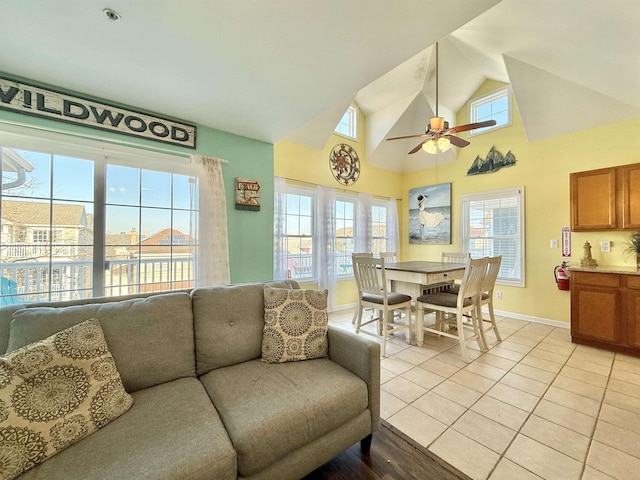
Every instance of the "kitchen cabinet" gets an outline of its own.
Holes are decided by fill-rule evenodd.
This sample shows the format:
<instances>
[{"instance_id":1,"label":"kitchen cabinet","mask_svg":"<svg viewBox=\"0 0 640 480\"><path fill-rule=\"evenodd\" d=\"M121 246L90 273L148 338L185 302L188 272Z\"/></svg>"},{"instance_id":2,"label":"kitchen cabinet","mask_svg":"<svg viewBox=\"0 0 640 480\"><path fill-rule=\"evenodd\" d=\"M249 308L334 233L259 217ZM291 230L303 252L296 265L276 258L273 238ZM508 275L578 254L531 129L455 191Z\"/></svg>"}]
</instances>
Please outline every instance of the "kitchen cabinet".
<instances>
[{"instance_id":1,"label":"kitchen cabinet","mask_svg":"<svg viewBox=\"0 0 640 480\"><path fill-rule=\"evenodd\" d=\"M623 230L640 230L640 164L627 165L580 172L570 173L571 229L575 231Z\"/></svg>"},{"instance_id":2,"label":"kitchen cabinet","mask_svg":"<svg viewBox=\"0 0 640 480\"><path fill-rule=\"evenodd\" d=\"M572 267L570 271L571 293L571 333L573 342L624 352L640 356L640 272L634 267L605 267L591 268Z\"/></svg>"},{"instance_id":3,"label":"kitchen cabinet","mask_svg":"<svg viewBox=\"0 0 640 480\"><path fill-rule=\"evenodd\" d=\"M640 164L634 164L620 167L622 188L622 213L623 211L622 226L623 229L640 230Z\"/></svg>"}]
</instances>

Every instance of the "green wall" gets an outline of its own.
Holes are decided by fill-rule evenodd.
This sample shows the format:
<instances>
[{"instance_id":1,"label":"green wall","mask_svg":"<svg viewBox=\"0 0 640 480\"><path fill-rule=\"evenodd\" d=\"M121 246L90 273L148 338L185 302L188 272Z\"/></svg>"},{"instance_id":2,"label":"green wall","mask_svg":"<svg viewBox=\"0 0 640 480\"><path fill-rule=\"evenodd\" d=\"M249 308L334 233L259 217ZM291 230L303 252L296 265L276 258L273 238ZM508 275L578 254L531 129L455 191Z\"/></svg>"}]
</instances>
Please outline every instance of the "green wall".
<instances>
[{"instance_id":1,"label":"green wall","mask_svg":"<svg viewBox=\"0 0 640 480\"><path fill-rule=\"evenodd\" d=\"M273 145L263 142L217 130L197 124L197 149L193 150L123 135L12 112L0 110L0 120L43 127L71 134L80 134L99 135L106 140L125 141L140 148L151 150L155 148L174 151L183 154L195 153L222 158L230 162L223 166L228 219L231 283L238 283L267 280L272 279L273 251L272 243L273 233L273 180L274 174ZM248 178L258 180L261 186L261 208L259 212L235 209L235 177ZM26 79L7 73L0 72L0 76L22 80L28 83L88 98L83 92L66 91L63 87L46 85L30 79ZM108 99L92 98L95 100L135 110L141 110L135 106L118 104ZM155 112L158 116L171 117L171 112Z\"/></svg>"}]
</instances>

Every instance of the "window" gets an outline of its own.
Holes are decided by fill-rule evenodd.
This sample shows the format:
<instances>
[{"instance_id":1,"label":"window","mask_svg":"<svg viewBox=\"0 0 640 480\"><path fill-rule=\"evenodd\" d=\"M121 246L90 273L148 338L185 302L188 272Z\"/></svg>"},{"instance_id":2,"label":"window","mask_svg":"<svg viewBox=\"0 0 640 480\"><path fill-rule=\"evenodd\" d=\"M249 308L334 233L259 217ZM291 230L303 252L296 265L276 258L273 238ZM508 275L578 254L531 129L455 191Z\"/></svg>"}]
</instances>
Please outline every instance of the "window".
<instances>
[{"instance_id":1,"label":"window","mask_svg":"<svg viewBox=\"0 0 640 480\"><path fill-rule=\"evenodd\" d=\"M0 247L0 268L3 284L0 300L2 304L22 302L67 300L105 295L117 295L188 288L196 285L194 264L197 241L190 228L197 219L197 179L189 176L187 163L175 157L119 147L106 149L95 141L71 145L55 137L27 138L0 132L0 141L11 146L0 146L0 153L3 189L1 193L2 235Z\"/></svg>"},{"instance_id":2,"label":"window","mask_svg":"<svg viewBox=\"0 0 640 480\"><path fill-rule=\"evenodd\" d=\"M511 124L511 99L509 87L505 87L474 100L469 104L469 116L470 123L480 122L493 119L498 123L494 126L469 131L469 136L480 134L492 130L504 127Z\"/></svg>"},{"instance_id":3,"label":"window","mask_svg":"<svg viewBox=\"0 0 640 480\"><path fill-rule=\"evenodd\" d=\"M372 223L372 251L374 255L379 253L388 251L387 247L388 243L387 216L387 207L380 205L374 205L371 207L372 211L371 221Z\"/></svg>"},{"instance_id":4,"label":"window","mask_svg":"<svg viewBox=\"0 0 640 480\"><path fill-rule=\"evenodd\" d=\"M342 194L325 196L316 189L294 185L287 185L283 179L276 179L275 207L274 212L274 279L291 278L304 281L320 281L333 273L333 277L348 277L353 275L352 264L352 254L356 251L372 251L375 255L396 247L397 217L389 213L396 210L394 200L373 200L368 196ZM326 217L328 224L316 224Z\"/></svg>"},{"instance_id":5,"label":"window","mask_svg":"<svg viewBox=\"0 0 640 480\"><path fill-rule=\"evenodd\" d=\"M357 139L357 108L352 104L347 110L336 127L335 132L341 135L348 137L352 139Z\"/></svg>"},{"instance_id":6,"label":"window","mask_svg":"<svg viewBox=\"0 0 640 480\"><path fill-rule=\"evenodd\" d=\"M335 212L336 234L336 244L335 248L337 272L338 275L352 275L351 256L354 251L355 241L355 211L356 205L354 201L344 200L337 199Z\"/></svg>"},{"instance_id":7,"label":"window","mask_svg":"<svg viewBox=\"0 0 640 480\"><path fill-rule=\"evenodd\" d=\"M49 230L38 229L34 229L32 232L32 242L35 243L48 243L49 239Z\"/></svg>"},{"instance_id":8,"label":"window","mask_svg":"<svg viewBox=\"0 0 640 480\"><path fill-rule=\"evenodd\" d=\"M285 194L284 210L283 214L284 220L283 230L285 237L285 242L287 278L298 279L310 279L314 277L313 260L313 214L314 196L310 193L299 192L295 190Z\"/></svg>"},{"instance_id":9,"label":"window","mask_svg":"<svg viewBox=\"0 0 640 480\"><path fill-rule=\"evenodd\" d=\"M461 244L463 252L470 252L473 258L479 258L487 256L502 256L502 261L497 283L504 285L524 286L525 282L524 243L525 234L524 229L524 186L519 188L491 191L482 193L463 195L461 199L462 219L463 223L461 231Z\"/></svg>"}]
</instances>

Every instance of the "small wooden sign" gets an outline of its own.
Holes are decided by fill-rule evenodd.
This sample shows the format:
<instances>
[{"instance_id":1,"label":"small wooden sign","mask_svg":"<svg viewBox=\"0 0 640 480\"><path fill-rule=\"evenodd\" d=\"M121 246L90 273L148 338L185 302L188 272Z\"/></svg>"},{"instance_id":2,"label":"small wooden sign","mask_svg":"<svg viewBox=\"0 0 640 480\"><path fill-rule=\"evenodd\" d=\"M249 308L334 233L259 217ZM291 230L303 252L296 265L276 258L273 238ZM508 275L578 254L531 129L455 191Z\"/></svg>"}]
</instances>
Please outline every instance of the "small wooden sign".
<instances>
[{"instance_id":1,"label":"small wooden sign","mask_svg":"<svg viewBox=\"0 0 640 480\"><path fill-rule=\"evenodd\" d=\"M196 126L157 116L62 93L6 78L0 76L0 109L8 110L103 130L196 149Z\"/></svg>"},{"instance_id":2,"label":"small wooden sign","mask_svg":"<svg viewBox=\"0 0 640 480\"><path fill-rule=\"evenodd\" d=\"M235 208L239 210L245 210L260 211L260 186L259 181L242 178L236 178L236 195Z\"/></svg>"}]
</instances>

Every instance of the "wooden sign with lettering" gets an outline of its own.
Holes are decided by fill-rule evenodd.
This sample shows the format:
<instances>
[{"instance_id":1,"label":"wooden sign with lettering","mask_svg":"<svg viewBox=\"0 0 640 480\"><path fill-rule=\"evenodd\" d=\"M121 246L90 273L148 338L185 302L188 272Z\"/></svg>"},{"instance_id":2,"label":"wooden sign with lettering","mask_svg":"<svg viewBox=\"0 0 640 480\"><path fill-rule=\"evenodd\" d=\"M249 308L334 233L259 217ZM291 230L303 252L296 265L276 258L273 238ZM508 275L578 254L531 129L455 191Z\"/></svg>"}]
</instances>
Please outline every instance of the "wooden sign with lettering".
<instances>
[{"instance_id":1,"label":"wooden sign with lettering","mask_svg":"<svg viewBox=\"0 0 640 480\"><path fill-rule=\"evenodd\" d=\"M190 148L196 148L196 126L148 114L62 93L6 78L0 77L0 109L22 113L128 135Z\"/></svg>"},{"instance_id":2,"label":"wooden sign with lettering","mask_svg":"<svg viewBox=\"0 0 640 480\"><path fill-rule=\"evenodd\" d=\"M236 178L236 195L235 208L241 210L245 210L260 211L260 185L258 181L241 178Z\"/></svg>"}]
</instances>

